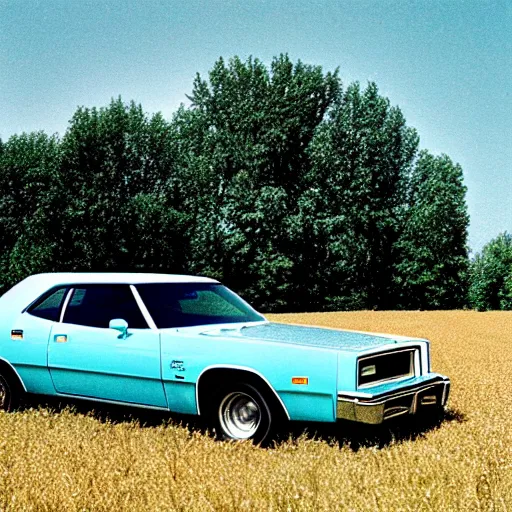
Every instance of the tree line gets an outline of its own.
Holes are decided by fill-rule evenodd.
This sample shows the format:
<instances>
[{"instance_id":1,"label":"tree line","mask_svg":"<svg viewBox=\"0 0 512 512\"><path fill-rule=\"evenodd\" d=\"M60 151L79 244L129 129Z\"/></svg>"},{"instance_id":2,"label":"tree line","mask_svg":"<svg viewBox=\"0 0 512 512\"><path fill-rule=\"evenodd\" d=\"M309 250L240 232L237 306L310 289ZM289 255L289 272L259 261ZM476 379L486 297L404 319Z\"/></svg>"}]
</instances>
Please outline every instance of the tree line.
<instances>
[{"instance_id":1,"label":"tree line","mask_svg":"<svg viewBox=\"0 0 512 512\"><path fill-rule=\"evenodd\" d=\"M468 215L461 167L445 155L435 156L419 148L419 135L407 125L402 111L379 93L376 83L343 85L338 74L280 55L268 66L257 59L218 59L206 78L196 75L187 107L182 105L169 120L145 113L140 105L116 99L104 108L78 108L62 137L41 132L15 135L0 144L0 276L2 291L29 274L51 271L136 271L204 274L221 280L263 311L305 311L367 309L447 309L463 307L478 294L470 276L477 276L478 259L471 268L467 251Z\"/></svg>"}]
</instances>

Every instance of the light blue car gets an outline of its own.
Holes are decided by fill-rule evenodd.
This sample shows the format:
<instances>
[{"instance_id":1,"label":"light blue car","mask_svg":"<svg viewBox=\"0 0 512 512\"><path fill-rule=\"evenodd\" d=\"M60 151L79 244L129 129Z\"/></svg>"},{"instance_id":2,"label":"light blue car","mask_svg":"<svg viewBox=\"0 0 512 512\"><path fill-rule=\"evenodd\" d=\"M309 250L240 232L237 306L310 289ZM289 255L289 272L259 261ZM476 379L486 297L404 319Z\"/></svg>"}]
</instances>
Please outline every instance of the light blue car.
<instances>
[{"instance_id":1,"label":"light blue car","mask_svg":"<svg viewBox=\"0 0 512 512\"><path fill-rule=\"evenodd\" d=\"M124 273L56 273L35 275L24 280L0 297L0 407L8 411L14 409L25 392L121 404L205 416L221 439L250 439L257 443L269 440L275 426L281 419L328 422L344 419L373 424L398 416L423 412L436 414L447 402L450 382L447 377L431 372L428 340L275 323L269 322L238 296L216 281L208 278L175 275Z\"/></svg>"}]
</instances>

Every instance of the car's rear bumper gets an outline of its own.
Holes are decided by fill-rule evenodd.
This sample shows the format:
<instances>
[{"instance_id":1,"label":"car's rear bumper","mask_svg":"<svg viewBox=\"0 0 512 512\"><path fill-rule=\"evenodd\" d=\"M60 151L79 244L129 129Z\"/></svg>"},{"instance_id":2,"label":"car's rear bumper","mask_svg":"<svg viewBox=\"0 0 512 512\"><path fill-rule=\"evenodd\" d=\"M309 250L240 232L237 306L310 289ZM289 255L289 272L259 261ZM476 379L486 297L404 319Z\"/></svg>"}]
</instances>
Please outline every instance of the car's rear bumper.
<instances>
[{"instance_id":1,"label":"car's rear bumper","mask_svg":"<svg viewBox=\"0 0 512 512\"><path fill-rule=\"evenodd\" d=\"M388 419L398 416L432 410L438 410L446 405L450 389L450 381L448 377L437 375L431 379L420 382L408 385L400 386L400 388L375 394L363 392L339 392L337 403L337 418L372 424L379 424Z\"/></svg>"}]
</instances>

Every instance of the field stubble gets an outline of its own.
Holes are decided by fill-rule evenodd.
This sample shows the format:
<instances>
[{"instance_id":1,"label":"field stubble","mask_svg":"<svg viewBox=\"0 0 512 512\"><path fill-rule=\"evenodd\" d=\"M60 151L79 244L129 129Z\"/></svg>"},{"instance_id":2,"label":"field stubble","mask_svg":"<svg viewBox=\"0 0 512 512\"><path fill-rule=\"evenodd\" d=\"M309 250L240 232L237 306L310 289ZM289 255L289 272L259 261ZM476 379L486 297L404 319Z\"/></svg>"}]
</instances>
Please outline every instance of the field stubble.
<instances>
[{"instance_id":1,"label":"field stubble","mask_svg":"<svg viewBox=\"0 0 512 512\"><path fill-rule=\"evenodd\" d=\"M313 510L451 510L512 511L512 313L455 312L374 312L268 315L276 321L428 337L432 342L433 370L451 376L453 386L447 417L431 424L397 422L376 430L344 424L334 426L311 425L294 427L289 438L265 450L246 443L216 442L195 423L188 427L162 416L115 410L108 414L90 409L40 405L12 414L0 413L0 510L274 510L278 511Z\"/></svg>"}]
</instances>

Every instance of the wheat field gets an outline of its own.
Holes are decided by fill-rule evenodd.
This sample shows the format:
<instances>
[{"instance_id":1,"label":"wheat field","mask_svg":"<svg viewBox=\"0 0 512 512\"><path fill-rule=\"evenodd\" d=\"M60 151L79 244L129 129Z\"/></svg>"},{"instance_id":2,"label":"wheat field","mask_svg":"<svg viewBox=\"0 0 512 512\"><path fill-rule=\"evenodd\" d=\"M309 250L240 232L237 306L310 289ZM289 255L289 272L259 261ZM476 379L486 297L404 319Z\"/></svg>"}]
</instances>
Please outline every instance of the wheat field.
<instances>
[{"instance_id":1,"label":"wheat field","mask_svg":"<svg viewBox=\"0 0 512 512\"><path fill-rule=\"evenodd\" d=\"M293 425L274 447L262 449L247 443L216 442L196 420L119 408L93 411L93 406L35 400L18 413L0 413L0 511L35 510L77 510L282 511L378 510L387 511L442 511L447 510L512 511L512 312L371 312L269 315L275 321L428 337L432 342L433 369L452 378L452 392L446 417L430 423L398 421L377 429L341 423L334 425Z\"/></svg>"}]
</instances>

